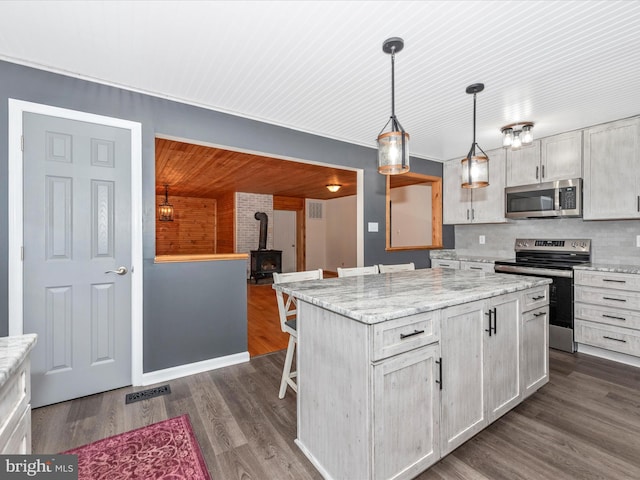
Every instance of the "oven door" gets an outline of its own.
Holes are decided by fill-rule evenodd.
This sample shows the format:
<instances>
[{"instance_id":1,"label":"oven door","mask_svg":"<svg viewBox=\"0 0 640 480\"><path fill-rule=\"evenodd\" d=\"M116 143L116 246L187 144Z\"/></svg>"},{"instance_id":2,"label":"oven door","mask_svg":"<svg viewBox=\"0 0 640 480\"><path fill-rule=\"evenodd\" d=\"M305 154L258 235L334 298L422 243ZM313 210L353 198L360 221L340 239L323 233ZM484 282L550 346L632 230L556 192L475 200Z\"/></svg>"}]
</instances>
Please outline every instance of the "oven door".
<instances>
[{"instance_id":1,"label":"oven door","mask_svg":"<svg viewBox=\"0 0 640 480\"><path fill-rule=\"evenodd\" d=\"M574 339L573 284L573 270L564 270L556 271L540 268L530 268L496 264L495 269L496 273L516 274L548 278L553 281L549 286L549 344L551 348L557 349L573 353L575 349Z\"/></svg>"}]
</instances>

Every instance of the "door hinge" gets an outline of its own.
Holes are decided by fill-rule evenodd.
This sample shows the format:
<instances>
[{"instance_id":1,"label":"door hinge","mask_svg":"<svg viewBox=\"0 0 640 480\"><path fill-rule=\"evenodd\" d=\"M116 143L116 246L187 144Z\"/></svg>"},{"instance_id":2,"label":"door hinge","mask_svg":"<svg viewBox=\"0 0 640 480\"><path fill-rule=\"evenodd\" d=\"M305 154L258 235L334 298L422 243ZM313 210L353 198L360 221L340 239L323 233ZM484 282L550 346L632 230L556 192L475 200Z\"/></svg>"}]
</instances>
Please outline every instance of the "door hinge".
<instances>
[{"instance_id":1,"label":"door hinge","mask_svg":"<svg viewBox=\"0 0 640 480\"><path fill-rule=\"evenodd\" d=\"M20 254L21 258L21 261L24 261L24 248L25 247L21 246L21 250Z\"/></svg>"},{"instance_id":2,"label":"door hinge","mask_svg":"<svg viewBox=\"0 0 640 480\"><path fill-rule=\"evenodd\" d=\"M24 137L25 136L21 135L21 151L24 152Z\"/></svg>"}]
</instances>

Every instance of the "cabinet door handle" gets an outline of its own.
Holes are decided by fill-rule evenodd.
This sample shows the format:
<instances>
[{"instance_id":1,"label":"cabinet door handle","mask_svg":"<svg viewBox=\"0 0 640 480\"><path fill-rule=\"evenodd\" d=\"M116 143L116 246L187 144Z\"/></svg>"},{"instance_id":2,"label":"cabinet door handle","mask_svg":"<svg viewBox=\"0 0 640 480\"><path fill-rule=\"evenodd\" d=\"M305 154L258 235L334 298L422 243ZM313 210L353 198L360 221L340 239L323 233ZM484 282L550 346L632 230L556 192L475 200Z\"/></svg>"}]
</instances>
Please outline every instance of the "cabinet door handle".
<instances>
[{"instance_id":1,"label":"cabinet door handle","mask_svg":"<svg viewBox=\"0 0 640 480\"><path fill-rule=\"evenodd\" d=\"M540 312L532 314L536 317L542 316L545 315L545 312Z\"/></svg>"},{"instance_id":2,"label":"cabinet door handle","mask_svg":"<svg viewBox=\"0 0 640 480\"><path fill-rule=\"evenodd\" d=\"M608 300L621 302L625 302L628 300L624 299L620 299L611 297L601 297L605 300Z\"/></svg>"},{"instance_id":3,"label":"cabinet door handle","mask_svg":"<svg viewBox=\"0 0 640 480\"><path fill-rule=\"evenodd\" d=\"M482 268L480 267L476 267L472 266L468 268L471 270L482 270Z\"/></svg>"},{"instance_id":4,"label":"cabinet door handle","mask_svg":"<svg viewBox=\"0 0 640 480\"><path fill-rule=\"evenodd\" d=\"M603 282L620 283L624 284L625 282L626 284L626 280L610 279L605 279L607 278L603 279Z\"/></svg>"},{"instance_id":5,"label":"cabinet door handle","mask_svg":"<svg viewBox=\"0 0 640 480\"><path fill-rule=\"evenodd\" d=\"M612 340L623 343L626 343L626 340L622 339L614 338L606 335L602 337L606 339Z\"/></svg>"},{"instance_id":6,"label":"cabinet door handle","mask_svg":"<svg viewBox=\"0 0 640 480\"><path fill-rule=\"evenodd\" d=\"M542 175L541 176L543 180L545 176L545 167L543 164L541 168Z\"/></svg>"},{"instance_id":7,"label":"cabinet door handle","mask_svg":"<svg viewBox=\"0 0 640 480\"><path fill-rule=\"evenodd\" d=\"M494 307L493 310L493 331L494 335L497 335L497 307Z\"/></svg>"},{"instance_id":8,"label":"cabinet door handle","mask_svg":"<svg viewBox=\"0 0 640 480\"><path fill-rule=\"evenodd\" d=\"M468 208L466 211L466 217L468 221L470 218L470 212Z\"/></svg>"},{"instance_id":9,"label":"cabinet door handle","mask_svg":"<svg viewBox=\"0 0 640 480\"><path fill-rule=\"evenodd\" d=\"M442 390L442 384L443 386L442 379L442 357L440 357L440 359L435 362L439 367L439 379L435 382L439 384L439 389Z\"/></svg>"},{"instance_id":10,"label":"cabinet door handle","mask_svg":"<svg viewBox=\"0 0 640 480\"><path fill-rule=\"evenodd\" d=\"M622 317L614 316L606 314L602 314L602 317L618 320L622 321L626 321L626 318Z\"/></svg>"},{"instance_id":11,"label":"cabinet door handle","mask_svg":"<svg viewBox=\"0 0 640 480\"><path fill-rule=\"evenodd\" d=\"M539 178L539 168L540 167L536 166L536 172L535 177L537 181Z\"/></svg>"},{"instance_id":12,"label":"cabinet door handle","mask_svg":"<svg viewBox=\"0 0 640 480\"><path fill-rule=\"evenodd\" d=\"M541 296L532 297L532 300L536 301L539 300L543 299L546 297L543 295Z\"/></svg>"},{"instance_id":13,"label":"cabinet door handle","mask_svg":"<svg viewBox=\"0 0 640 480\"><path fill-rule=\"evenodd\" d=\"M638 195L637 198L637 211L640 212L640 195Z\"/></svg>"},{"instance_id":14,"label":"cabinet door handle","mask_svg":"<svg viewBox=\"0 0 640 480\"><path fill-rule=\"evenodd\" d=\"M474 220L475 218L475 211L472 207L471 212L471 220Z\"/></svg>"},{"instance_id":15,"label":"cabinet door handle","mask_svg":"<svg viewBox=\"0 0 640 480\"><path fill-rule=\"evenodd\" d=\"M400 339L405 339L409 337L410 337L424 333L424 330L414 330L414 332L406 334L400 334Z\"/></svg>"}]
</instances>

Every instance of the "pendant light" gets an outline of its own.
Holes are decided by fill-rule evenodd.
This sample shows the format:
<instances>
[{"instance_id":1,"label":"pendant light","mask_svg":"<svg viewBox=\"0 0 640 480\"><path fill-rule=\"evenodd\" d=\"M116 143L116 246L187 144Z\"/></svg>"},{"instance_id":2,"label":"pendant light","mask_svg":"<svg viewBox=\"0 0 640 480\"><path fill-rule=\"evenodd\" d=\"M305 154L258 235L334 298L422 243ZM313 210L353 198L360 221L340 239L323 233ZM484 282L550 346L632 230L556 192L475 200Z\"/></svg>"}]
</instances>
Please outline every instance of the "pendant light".
<instances>
[{"instance_id":1,"label":"pendant light","mask_svg":"<svg viewBox=\"0 0 640 480\"><path fill-rule=\"evenodd\" d=\"M174 211L173 205L168 202L168 185L165 184L165 197L164 202L159 205L158 212L158 221L173 221Z\"/></svg>"},{"instance_id":2,"label":"pendant light","mask_svg":"<svg viewBox=\"0 0 640 480\"><path fill-rule=\"evenodd\" d=\"M383 46L383 52L391 55L392 78L391 87L391 116L389 120L382 130L377 138L378 152L378 172L382 174L389 175L400 174L408 172L410 168L409 159L409 134L405 132L395 115L395 53L400 52L404 46L404 40L395 36L384 41ZM388 125L391 131L384 132Z\"/></svg>"},{"instance_id":3,"label":"pendant light","mask_svg":"<svg viewBox=\"0 0 640 480\"><path fill-rule=\"evenodd\" d=\"M477 93L482 92L484 88L484 84L480 83L469 85L466 89L466 94L473 94L474 103L473 114L473 142L470 150L466 157L461 161L462 165L462 188L476 188L487 187L489 184L489 158L476 142L476 97ZM476 149L480 152L479 154Z\"/></svg>"}]
</instances>

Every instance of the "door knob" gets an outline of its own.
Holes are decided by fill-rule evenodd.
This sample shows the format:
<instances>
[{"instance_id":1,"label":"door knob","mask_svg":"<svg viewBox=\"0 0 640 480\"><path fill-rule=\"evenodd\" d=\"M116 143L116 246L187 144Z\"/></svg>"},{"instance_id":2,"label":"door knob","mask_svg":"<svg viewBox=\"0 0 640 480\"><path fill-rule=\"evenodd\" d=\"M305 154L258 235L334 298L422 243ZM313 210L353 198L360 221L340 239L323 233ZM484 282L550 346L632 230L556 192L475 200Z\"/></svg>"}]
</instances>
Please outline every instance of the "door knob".
<instances>
[{"instance_id":1,"label":"door knob","mask_svg":"<svg viewBox=\"0 0 640 480\"><path fill-rule=\"evenodd\" d=\"M115 270L109 270L104 272L107 273L113 273L123 276L121 275L125 275L128 271L126 267L122 266Z\"/></svg>"}]
</instances>

